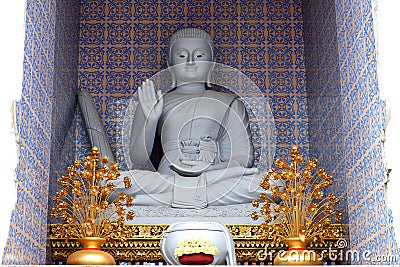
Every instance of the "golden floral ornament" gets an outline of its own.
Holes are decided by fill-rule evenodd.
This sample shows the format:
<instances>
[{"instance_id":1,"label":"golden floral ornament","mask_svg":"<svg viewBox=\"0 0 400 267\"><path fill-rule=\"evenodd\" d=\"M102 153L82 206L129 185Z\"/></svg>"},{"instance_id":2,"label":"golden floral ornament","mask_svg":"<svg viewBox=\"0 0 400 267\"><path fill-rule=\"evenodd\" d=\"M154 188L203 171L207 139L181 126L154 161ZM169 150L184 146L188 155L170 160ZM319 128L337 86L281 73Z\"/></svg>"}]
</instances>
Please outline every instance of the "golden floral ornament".
<instances>
[{"instance_id":1,"label":"golden floral ornament","mask_svg":"<svg viewBox=\"0 0 400 267\"><path fill-rule=\"evenodd\" d=\"M257 209L250 215L254 220L258 220L260 215L264 217L264 224L272 223L274 227L273 239L285 241L285 239L298 238L301 242L308 243L312 241L317 241L324 242L324 234L331 225L332 221L339 223L342 219L342 210L333 210L339 203L339 198L332 193L326 194L326 188L332 184L333 178L331 174L326 173L325 169L317 166L319 161L315 158L304 161L302 156L297 146L293 146L291 150L291 163L286 162L283 158L278 158L274 164L277 169L271 168L260 182L260 186L265 190L269 190L268 195L265 191L259 195L259 199L252 200L253 206ZM260 232L261 238L265 238L269 233ZM266 205L259 205L262 201Z\"/></svg>"},{"instance_id":2,"label":"golden floral ornament","mask_svg":"<svg viewBox=\"0 0 400 267\"><path fill-rule=\"evenodd\" d=\"M68 237L63 236L67 234L61 230L53 234L60 238L72 238L95 237L109 239L124 239L124 227L125 220L132 220L134 217L134 212L128 209L133 206L133 197L123 193L119 193L117 198L110 203L109 198L115 187L115 183L120 174L118 166L114 161L110 163L108 158L104 156L100 157L100 151L95 145L83 162L77 159L73 165L68 167L68 173L61 176L57 181L61 189L57 191L53 199L54 205L51 212L51 218L60 218L63 222L72 226L69 229ZM132 186L130 178L125 177L123 181L125 187L128 188Z\"/></svg>"}]
</instances>

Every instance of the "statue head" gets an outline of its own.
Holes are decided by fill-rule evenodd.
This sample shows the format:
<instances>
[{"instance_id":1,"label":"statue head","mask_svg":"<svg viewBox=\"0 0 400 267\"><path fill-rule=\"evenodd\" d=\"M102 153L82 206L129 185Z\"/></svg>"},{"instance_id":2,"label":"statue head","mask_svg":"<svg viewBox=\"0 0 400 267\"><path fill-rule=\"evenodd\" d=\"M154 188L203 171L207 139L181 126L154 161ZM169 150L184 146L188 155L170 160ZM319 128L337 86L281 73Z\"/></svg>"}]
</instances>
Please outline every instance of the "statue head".
<instances>
[{"instance_id":1,"label":"statue head","mask_svg":"<svg viewBox=\"0 0 400 267\"><path fill-rule=\"evenodd\" d=\"M172 67L171 70L173 82L172 87L185 83L198 82L206 82L209 86L211 71L212 73L213 51L213 41L209 34L201 29L191 28L185 28L187 29L182 29L173 34L169 43L169 53L168 66Z\"/></svg>"}]
</instances>

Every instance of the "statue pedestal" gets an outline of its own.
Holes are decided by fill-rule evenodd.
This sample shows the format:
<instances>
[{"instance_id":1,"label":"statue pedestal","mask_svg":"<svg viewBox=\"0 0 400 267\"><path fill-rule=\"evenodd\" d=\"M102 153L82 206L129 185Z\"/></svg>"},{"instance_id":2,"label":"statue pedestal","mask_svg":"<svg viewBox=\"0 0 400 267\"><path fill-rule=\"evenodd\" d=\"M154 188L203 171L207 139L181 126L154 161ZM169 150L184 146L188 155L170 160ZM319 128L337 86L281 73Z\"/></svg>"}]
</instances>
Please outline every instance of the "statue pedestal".
<instances>
[{"instance_id":1,"label":"statue pedestal","mask_svg":"<svg viewBox=\"0 0 400 267\"><path fill-rule=\"evenodd\" d=\"M146 224L130 224L126 226L129 236L126 240L113 240L105 244L103 249L114 257L117 262L132 264L140 264L152 262L164 262L160 248L160 240L170 225L162 222L153 221L152 223ZM262 227L260 223L254 224L238 224L234 223L225 225L233 237L235 245L235 253L237 261L242 262L259 262L265 264L274 260L273 254L270 257L265 248L273 248L277 251L286 249L282 242L272 240L272 236L266 239L260 239L258 234ZM53 264L58 265L65 262L68 256L74 252L80 249L80 245L75 238L71 237L70 225L66 224L54 224L50 226L50 234L48 241ZM340 248L339 240L343 240L344 232L347 233L348 225L332 225L326 233L327 237L325 243L314 243L311 247L320 254L324 255L324 262L332 262L334 258L340 260L340 253L343 253L343 248ZM55 236L55 229L62 227L66 236L63 237ZM273 233L273 226L269 224L268 229L262 228L268 233ZM327 253L323 254L322 250L328 251L331 247L333 254L331 258Z\"/></svg>"},{"instance_id":2,"label":"statue pedestal","mask_svg":"<svg viewBox=\"0 0 400 267\"><path fill-rule=\"evenodd\" d=\"M135 218L131 221L127 221L127 223L142 224L152 224L156 223L161 224L169 224L177 222L193 221L204 222L218 222L222 224L255 224L263 222L261 221L255 221L251 219L251 214L254 208L250 202L245 204L241 204L225 206L213 206L198 210L194 209L180 209L168 207L156 206L134 206L133 209L135 213Z\"/></svg>"}]
</instances>

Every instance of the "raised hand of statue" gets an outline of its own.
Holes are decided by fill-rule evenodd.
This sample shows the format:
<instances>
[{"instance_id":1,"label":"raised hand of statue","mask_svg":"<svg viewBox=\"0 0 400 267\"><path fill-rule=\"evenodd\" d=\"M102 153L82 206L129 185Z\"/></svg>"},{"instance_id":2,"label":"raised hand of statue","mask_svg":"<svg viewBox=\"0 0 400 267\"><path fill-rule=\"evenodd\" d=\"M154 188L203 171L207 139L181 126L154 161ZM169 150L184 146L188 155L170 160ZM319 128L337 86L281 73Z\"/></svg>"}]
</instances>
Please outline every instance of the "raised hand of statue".
<instances>
[{"instance_id":1,"label":"raised hand of statue","mask_svg":"<svg viewBox=\"0 0 400 267\"><path fill-rule=\"evenodd\" d=\"M143 113L146 119L151 120L158 120L162 113L163 107L163 98L162 93L159 89L156 94L155 90L154 85L152 81L147 79L138 89L138 96L140 105Z\"/></svg>"}]
</instances>

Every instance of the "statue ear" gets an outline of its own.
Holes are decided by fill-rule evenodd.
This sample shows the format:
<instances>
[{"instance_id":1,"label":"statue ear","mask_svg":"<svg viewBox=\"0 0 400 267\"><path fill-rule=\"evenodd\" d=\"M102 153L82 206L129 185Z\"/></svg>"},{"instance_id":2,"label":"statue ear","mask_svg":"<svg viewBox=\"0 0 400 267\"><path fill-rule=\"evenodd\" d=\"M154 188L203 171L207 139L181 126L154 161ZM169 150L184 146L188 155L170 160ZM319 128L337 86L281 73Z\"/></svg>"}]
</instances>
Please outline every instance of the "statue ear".
<instances>
[{"instance_id":1,"label":"statue ear","mask_svg":"<svg viewBox=\"0 0 400 267\"><path fill-rule=\"evenodd\" d=\"M212 74L214 70L215 62L211 62L211 66L207 76L207 80L206 83L207 87L212 87L211 82Z\"/></svg>"},{"instance_id":2,"label":"statue ear","mask_svg":"<svg viewBox=\"0 0 400 267\"><path fill-rule=\"evenodd\" d=\"M171 75L171 82L170 89L172 89L176 87L176 81L174 73L172 70L171 66L170 68L170 63L168 59L167 64L167 66L169 71Z\"/></svg>"}]
</instances>

